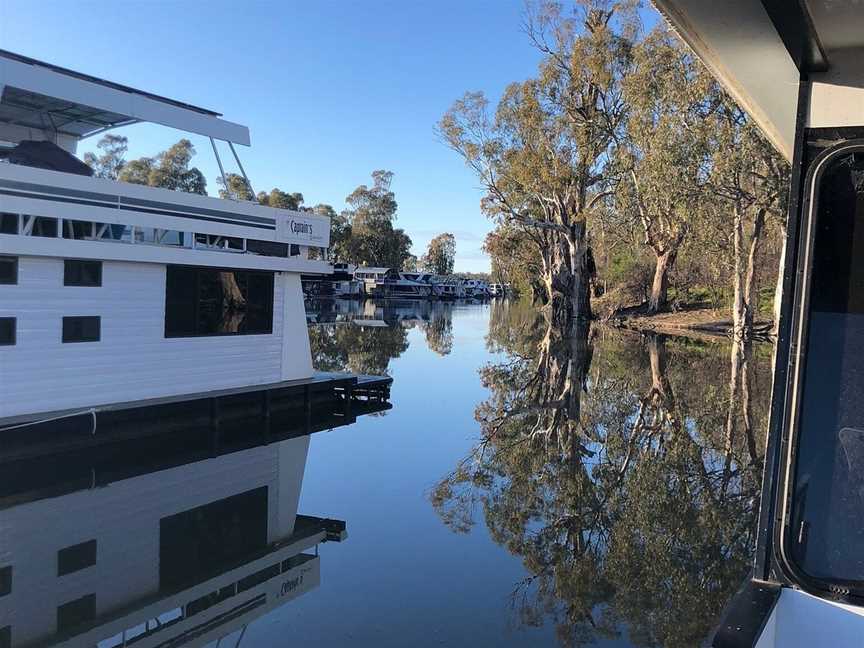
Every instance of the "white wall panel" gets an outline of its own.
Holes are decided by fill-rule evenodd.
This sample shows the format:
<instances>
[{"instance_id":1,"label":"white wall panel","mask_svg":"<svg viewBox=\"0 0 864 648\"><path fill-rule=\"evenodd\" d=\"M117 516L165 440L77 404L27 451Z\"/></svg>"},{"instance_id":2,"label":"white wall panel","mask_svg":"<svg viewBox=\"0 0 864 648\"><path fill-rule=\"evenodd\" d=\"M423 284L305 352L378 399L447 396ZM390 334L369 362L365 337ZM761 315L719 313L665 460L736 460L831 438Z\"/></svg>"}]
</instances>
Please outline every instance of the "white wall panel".
<instances>
[{"instance_id":1,"label":"white wall panel","mask_svg":"<svg viewBox=\"0 0 864 648\"><path fill-rule=\"evenodd\" d=\"M291 274L276 274L273 334L179 338L164 338L165 265L121 262L104 262L102 287L64 287L62 259L19 257L18 285L0 285L0 315L17 317L17 345L0 348L0 417L129 401L269 383L311 376L312 372L299 277ZM101 316L101 342L62 344L62 316L93 315ZM283 336L288 332L291 337L283 353Z\"/></svg>"}]
</instances>

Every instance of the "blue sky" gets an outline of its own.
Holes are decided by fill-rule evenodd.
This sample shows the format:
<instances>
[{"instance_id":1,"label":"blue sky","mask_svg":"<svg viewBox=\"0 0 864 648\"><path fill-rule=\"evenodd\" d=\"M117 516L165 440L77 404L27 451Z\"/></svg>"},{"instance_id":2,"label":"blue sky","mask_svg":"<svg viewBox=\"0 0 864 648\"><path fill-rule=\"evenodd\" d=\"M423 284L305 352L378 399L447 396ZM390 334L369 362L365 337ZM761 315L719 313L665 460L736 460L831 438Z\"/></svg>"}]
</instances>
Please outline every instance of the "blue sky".
<instances>
[{"instance_id":1,"label":"blue sky","mask_svg":"<svg viewBox=\"0 0 864 648\"><path fill-rule=\"evenodd\" d=\"M255 191L274 188L302 192L308 204L329 203L341 211L345 197L359 184L370 182L370 171L381 168L395 172L393 187L399 204L397 225L410 233L418 257L434 235L449 230L457 237L457 271L487 271L490 263L481 250L483 238L493 225L479 211L479 183L459 158L436 138L432 128L449 106L467 90L484 90L494 102L508 83L533 75L540 57L521 32L522 0L317 0L270 2L183 1L106 1L0 0L0 48L12 51L221 112L228 119L251 127L252 149L238 149ZM130 139L130 157L156 154L178 139L181 133L162 127L138 125L123 130ZM191 137L199 153L193 162L207 174L209 193L216 194L218 170L207 139ZM89 150L96 142L87 140L78 152Z\"/></svg>"},{"instance_id":2,"label":"blue sky","mask_svg":"<svg viewBox=\"0 0 864 648\"><path fill-rule=\"evenodd\" d=\"M479 211L479 184L459 158L436 138L432 128L450 104L468 90L485 90L495 98L510 81L524 79L535 71L538 58L520 31L523 4L516 0L377 1L231 2L67 2L0 0L0 48L12 51L212 109L250 127L253 147L237 149L256 190L278 188L302 192L308 203L326 202L341 210L345 197L377 168L392 169L399 208L397 225L407 230L419 255L434 234L451 230L457 237L457 270L478 271L489 269L480 245L491 224ZM180 132L144 124L124 129L130 140L132 156L156 153L179 138ZM207 140L192 137L198 151L194 163L207 174L210 194L216 193L217 168ZM96 143L87 140L80 152Z\"/></svg>"}]
</instances>

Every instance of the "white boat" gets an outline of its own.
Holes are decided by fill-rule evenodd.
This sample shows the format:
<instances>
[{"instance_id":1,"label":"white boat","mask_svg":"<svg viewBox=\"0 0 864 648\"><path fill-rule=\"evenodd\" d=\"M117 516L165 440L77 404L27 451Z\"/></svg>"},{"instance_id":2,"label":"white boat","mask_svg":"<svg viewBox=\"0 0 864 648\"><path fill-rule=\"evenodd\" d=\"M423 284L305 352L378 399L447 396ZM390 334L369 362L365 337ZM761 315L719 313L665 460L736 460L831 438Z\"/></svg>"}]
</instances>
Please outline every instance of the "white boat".
<instances>
[{"instance_id":1,"label":"white boat","mask_svg":"<svg viewBox=\"0 0 864 648\"><path fill-rule=\"evenodd\" d=\"M780 313L762 490L755 495L760 511L752 575L729 603L712 641L714 647L753 646L757 648L858 647L864 645L864 536L860 530L864 512L864 320L864 238L860 235L864 214L864 88L861 59L864 52L864 10L859 2L818 0L775 2L771 0L653 0L656 7L791 165L788 219L782 278L783 301Z\"/></svg>"},{"instance_id":2,"label":"white boat","mask_svg":"<svg viewBox=\"0 0 864 648\"><path fill-rule=\"evenodd\" d=\"M83 139L131 123L148 122L207 137L231 148L251 143L247 127L222 119L218 113L0 50L0 141L8 144L0 156L0 429L10 420L99 407L110 404L306 379L313 375L301 287L301 273L329 273L329 263L309 258L309 248L327 249L330 233L328 217L93 177L74 155Z\"/></svg>"},{"instance_id":3,"label":"white boat","mask_svg":"<svg viewBox=\"0 0 864 648\"><path fill-rule=\"evenodd\" d=\"M464 294L466 298L485 299L490 296L489 287L485 281L476 279L466 279L463 284L464 288Z\"/></svg>"},{"instance_id":4,"label":"white boat","mask_svg":"<svg viewBox=\"0 0 864 648\"><path fill-rule=\"evenodd\" d=\"M358 267L353 276L364 282L365 295L383 298L428 298L432 296L432 287L428 284L405 277L413 273L401 273L391 268L375 267Z\"/></svg>"},{"instance_id":5,"label":"white boat","mask_svg":"<svg viewBox=\"0 0 864 648\"><path fill-rule=\"evenodd\" d=\"M489 290L490 296L495 297L500 297L504 296L504 285L497 283L491 283L489 286Z\"/></svg>"}]
</instances>

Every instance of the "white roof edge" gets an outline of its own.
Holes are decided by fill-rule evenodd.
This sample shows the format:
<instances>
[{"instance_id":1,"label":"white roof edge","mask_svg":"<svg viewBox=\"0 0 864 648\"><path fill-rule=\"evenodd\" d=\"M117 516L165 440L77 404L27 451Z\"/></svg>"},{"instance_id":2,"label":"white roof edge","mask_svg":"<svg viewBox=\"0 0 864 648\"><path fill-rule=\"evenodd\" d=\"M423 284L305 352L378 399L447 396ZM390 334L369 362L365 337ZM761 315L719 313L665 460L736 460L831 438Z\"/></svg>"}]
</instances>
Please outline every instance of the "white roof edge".
<instances>
[{"instance_id":1,"label":"white roof edge","mask_svg":"<svg viewBox=\"0 0 864 648\"><path fill-rule=\"evenodd\" d=\"M160 101L156 96L81 78L48 67L9 58L0 57L0 89L5 85L127 116L138 121L154 123L205 136L247 146L251 143L248 127L219 118L210 113L167 100Z\"/></svg>"},{"instance_id":2,"label":"white roof edge","mask_svg":"<svg viewBox=\"0 0 864 648\"><path fill-rule=\"evenodd\" d=\"M754 120L769 141L791 163L794 140L798 90L800 75L785 46L759 0L725 0L721 11L714 0L652 0L653 4L677 34L702 61L716 79Z\"/></svg>"}]
</instances>

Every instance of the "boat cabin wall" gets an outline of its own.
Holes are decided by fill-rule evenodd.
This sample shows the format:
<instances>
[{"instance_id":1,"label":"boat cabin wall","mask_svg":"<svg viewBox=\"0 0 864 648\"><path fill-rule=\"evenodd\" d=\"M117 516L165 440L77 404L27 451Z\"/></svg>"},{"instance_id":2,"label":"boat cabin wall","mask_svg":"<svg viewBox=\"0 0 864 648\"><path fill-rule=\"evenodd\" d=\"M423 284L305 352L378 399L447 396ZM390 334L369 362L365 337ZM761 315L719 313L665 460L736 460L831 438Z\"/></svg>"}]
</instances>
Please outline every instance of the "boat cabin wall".
<instances>
[{"instance_id":1,"label":"boat cabin wall","mask_svg":"<svg viewBox=\"0 0 864 648\"><path fill-rule=\"evenodd\" d=\"M257 385L311 377L312 365L300 281L298 273L274 273L272 332L268 334L204 335L193 337L166 337L166 280L168 268L165 264L102 261L101 286L64 286L64 259L22 256L17 258L17 276L14 284L0 285L0 318L15 318L14 344L0 347L0 418L69 409ZM63 342L63 317L100 317L99 341Z\"/></svg>"}]
</instances>

